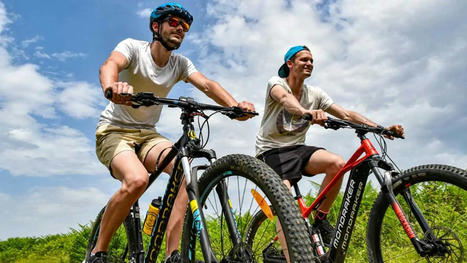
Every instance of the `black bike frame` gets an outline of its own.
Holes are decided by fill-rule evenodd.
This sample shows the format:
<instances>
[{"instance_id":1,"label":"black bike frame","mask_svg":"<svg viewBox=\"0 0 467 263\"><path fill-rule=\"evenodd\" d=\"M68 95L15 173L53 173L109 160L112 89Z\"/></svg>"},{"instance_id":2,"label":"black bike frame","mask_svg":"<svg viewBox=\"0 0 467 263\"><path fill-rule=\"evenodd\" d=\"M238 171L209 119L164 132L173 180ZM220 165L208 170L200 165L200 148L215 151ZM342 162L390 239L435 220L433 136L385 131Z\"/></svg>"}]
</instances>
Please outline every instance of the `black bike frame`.
<instances>
[{"instance_id":1,"label":"black bike frame","mask_svg":"<svg viewBox=\"0 0 467 263\"><path fill-rule=\"evenodd\" d=\"M205 261L206 262L218 262L212 251L205 225L203 211L198 209L198 201L197 171L200 169L206 169L208 166L200 166L190 167L190 160L197 158L205 158L212 164L216 159L216 153L212 150L200 149L196 147L197 140L194 128L192 124L193 120L193 116L188 112L184 111L181 116L183 127L183 134L170 150L166 157L150 176L148 185L146 189L150 186L175 157L174 167L167 186L162 202L159 215L153 228L150 241L148 245L148 250L144 258L144 263L155 263L159 254L170 215L183 178L186 178L188 197L194 220L194 226L198 234ZM141 263L144 255L140 217L138 201L132 207L129 215L124 222L129 242L127 249L132 256ZM233 214L230 209L222 209L229 229L232 233L238 233L237 225ZM221 203L228 206L228 197L225 189L218 191Z\"/></svg>"}]
</instances>

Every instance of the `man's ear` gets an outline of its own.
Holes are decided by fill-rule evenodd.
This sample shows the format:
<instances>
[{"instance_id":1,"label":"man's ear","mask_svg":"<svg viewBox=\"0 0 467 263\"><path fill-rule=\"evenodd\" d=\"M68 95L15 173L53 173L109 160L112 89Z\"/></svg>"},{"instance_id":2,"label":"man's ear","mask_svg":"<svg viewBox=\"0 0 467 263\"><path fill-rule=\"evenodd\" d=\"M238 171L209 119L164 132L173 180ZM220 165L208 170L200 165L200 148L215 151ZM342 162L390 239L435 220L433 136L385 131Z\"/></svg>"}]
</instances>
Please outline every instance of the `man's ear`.
<instances>
[{"instance_id":1,"label":"man's ear","mask_svg":"<svg viewBox=\"0 0 467 263\"><path fill-rule=\"evenodd\" d=\"M152 24L152 28L154 32L158 32L158 25L159 27L158 22L153 22Z\"/></svg>"},{"instance_id":2,"label":"man's ear","mask_svg":"<svg viewBox=\"0 0 467 263\"><path fill-rule=\"evenodd\" d=\"M290 70L290 68L291 68L293 64L292 60L288 60L286 63Z\"/></svg>"}]
</instances>

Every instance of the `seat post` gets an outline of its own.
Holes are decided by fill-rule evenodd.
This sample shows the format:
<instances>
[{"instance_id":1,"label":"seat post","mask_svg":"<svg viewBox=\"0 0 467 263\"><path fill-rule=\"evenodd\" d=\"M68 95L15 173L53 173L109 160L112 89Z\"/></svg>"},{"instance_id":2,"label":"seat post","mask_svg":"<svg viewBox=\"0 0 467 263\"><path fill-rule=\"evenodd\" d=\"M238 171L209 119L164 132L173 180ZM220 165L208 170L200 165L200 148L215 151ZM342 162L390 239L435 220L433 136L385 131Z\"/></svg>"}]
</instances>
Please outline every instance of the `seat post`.
<instances>
[{"instance_id":1,"label":"seat post","mask_svg":"<svg viewBox=\"0 0 467 263\"><path fill-rule=\"evenodd\" d=\"M297 200L302 197L301 193L299 189L298 184L296 181L292 186L293 186L295 193L295 200Z\"/></svg>"}]
</instances>

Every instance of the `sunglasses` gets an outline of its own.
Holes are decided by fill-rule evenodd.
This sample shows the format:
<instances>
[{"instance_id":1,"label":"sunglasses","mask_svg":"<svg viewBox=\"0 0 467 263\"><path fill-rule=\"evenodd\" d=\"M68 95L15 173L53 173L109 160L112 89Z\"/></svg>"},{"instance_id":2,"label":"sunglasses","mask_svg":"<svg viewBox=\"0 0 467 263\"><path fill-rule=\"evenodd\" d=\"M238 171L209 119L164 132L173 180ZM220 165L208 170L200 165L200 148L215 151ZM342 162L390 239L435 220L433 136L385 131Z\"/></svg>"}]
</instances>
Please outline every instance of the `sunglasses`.
<instances>
[{"instance_id":1,"label":"sunglasses","mask_svg":"<svg viewBox=\"0 0 467 263\"><path fill-rule=\"evenodd\" d=\"M173 27L179 27L177 26L181 25L184 32L188 32L190 25L186 22L178 18L174 17L169 17L164 20L165 21L167 21L170 26Z\"/></svg>"}]
</instances>

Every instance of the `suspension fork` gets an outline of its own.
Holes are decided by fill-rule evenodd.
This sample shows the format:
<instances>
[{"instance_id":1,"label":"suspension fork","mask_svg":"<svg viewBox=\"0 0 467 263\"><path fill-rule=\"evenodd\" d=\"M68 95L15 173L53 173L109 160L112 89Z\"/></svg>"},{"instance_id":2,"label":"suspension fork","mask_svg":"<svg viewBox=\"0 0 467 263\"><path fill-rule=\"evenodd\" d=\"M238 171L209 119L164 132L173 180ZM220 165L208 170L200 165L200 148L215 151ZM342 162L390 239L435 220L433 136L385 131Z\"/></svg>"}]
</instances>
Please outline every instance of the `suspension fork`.
<instances>
[{"instance_id":1,"label":"suspension fork","mask_svg":"<svg viewBox=\"0 0 467 263\"><path fill-rule=\"evenodd\" d=\"M210 244L209 237L205 225L205 218L202 209L199 209L197 175L191 172L190 165L188 158L186 154L184 154L183 149L181 149L183 157L181 158L181 162L185 176L187 185L187 192L189 199L189 205L191 209L193 218L193 229L195 229L199 238L204 259L206 263L216 263L218 262L213 253L212 248Z\"/></svg>"},{"instance_id":2,"label":"suspension fork","mask_svg":"<svg viewBox=\"0 0 467 263\"><path fill-rule=\"evenodd\" d=\"M423 214L413 198L412 197L411 192L409 187L404 187L404 188L401 192L401 194L409 207L411 211L421 228L424 233L428 236L430 240L434 240L436 239L434 234Z\"/></svg>"},{"instance_id":3,"label":"suspension fork","mask_svg":"<svg viewBox=\"0 0 467 263\"><path fill-rule=\"evenodd\" d=\"M391 171L386 171L383 175L377 168L380 163L385 161L380 160L377 162L373 160L371 163L371 168L376 177L382 186L381 190L391 205L403 228L414 247L417 252L422 256L426 254L434 247L425 242L420 240L416 235L414 229L409 220L405 212L396 198L393 191ZM426 220L423 216L422 213L413 199L411 195L410 191L407 187L402 193L404 199L409 206L411 211L415 216L417 220L422 228L424 232L428 231L432 237L432 231L431 231Z\"/></svg>"}]
</instances>

